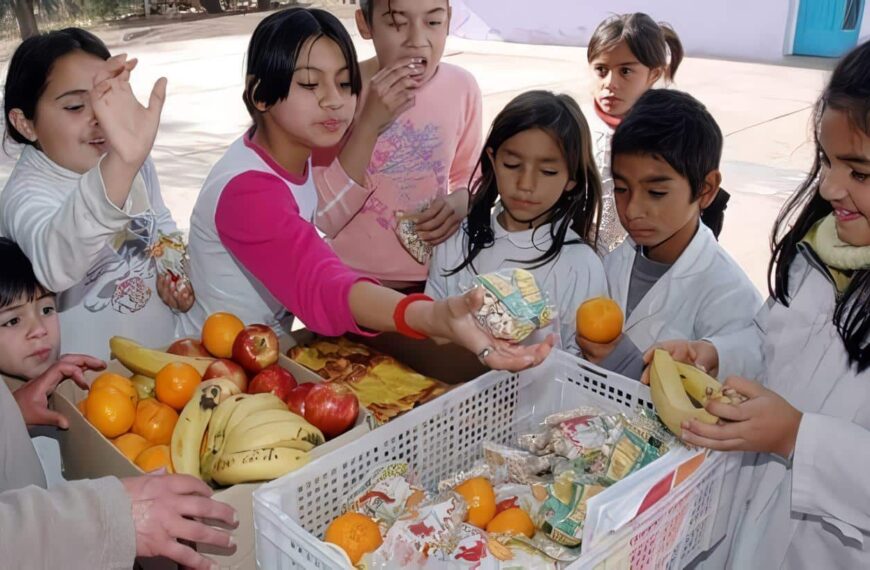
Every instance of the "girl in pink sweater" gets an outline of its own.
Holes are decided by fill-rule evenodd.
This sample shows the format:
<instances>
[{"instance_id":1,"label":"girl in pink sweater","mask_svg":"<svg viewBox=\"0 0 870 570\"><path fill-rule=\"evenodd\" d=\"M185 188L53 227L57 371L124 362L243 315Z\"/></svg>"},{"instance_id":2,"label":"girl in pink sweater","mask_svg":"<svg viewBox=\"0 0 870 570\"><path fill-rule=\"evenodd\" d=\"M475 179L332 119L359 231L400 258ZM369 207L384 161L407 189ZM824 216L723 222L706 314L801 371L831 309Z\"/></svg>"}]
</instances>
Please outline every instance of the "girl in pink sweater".
<instances>
[{"instance_id":1,"label":"girl in pink sweater","mask_svg":"<svg viewBox=\"0 0 870 570\"><path fill-rule=\"evenodd\" d=\"M398 331L410 336L451 340L477 353L488 365L497 368L521 369L539 363L549 351L552 341L531 347L513 347L495 340L476 326L471 312L483 302L480 293L438 301L404 296L348 269L320 237L312 223L317 197L312 180L339 188L363 185L368 159L364 153L343 153L327 167L311 168L311 150L336 146L353 117L362 82L352 42L339 20L324 10L291 8L270 15L258 25L249 44L244 100L255 125L234 143L208 176L192 214L190 240L191 280L198 293L195 307L187 314L190 333L198 329L210 313L222 310L233 312L246 322L262 322L285 331L296 314L314 331L328 335L369 331ZM388 124L407 101L401 80L416 70L406 62L390 68L396 86L367 99L365 112L382 124Z\"/></svg>"}]
</instances>

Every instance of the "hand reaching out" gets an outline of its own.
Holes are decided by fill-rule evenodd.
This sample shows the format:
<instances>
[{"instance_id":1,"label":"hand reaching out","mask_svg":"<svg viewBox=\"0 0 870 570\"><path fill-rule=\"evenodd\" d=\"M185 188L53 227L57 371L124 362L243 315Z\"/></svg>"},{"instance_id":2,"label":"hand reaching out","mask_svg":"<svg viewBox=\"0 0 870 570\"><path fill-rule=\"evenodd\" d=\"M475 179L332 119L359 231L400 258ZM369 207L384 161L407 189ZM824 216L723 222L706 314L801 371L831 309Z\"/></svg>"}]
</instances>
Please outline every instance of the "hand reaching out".
<instances>
[{"instance_id":1,"label":"hand reaching out","mask_svg":"<svg viewBox=\"0 0 870 570\"><path fill-rule=\"evenodd\" d=\"M83 355L70 354L62 356L60 360L39 376L27 382L12 394L20 409L26 425L53 425L66 430L69 426L69 422L64 416L48 407L48 399L58 385L67 378L71 379L80 387L87 390L89 386L84 377L84 372L88 370L101 370L105 368L105 363L98 359Z\"/></svg>"}]
</instances>

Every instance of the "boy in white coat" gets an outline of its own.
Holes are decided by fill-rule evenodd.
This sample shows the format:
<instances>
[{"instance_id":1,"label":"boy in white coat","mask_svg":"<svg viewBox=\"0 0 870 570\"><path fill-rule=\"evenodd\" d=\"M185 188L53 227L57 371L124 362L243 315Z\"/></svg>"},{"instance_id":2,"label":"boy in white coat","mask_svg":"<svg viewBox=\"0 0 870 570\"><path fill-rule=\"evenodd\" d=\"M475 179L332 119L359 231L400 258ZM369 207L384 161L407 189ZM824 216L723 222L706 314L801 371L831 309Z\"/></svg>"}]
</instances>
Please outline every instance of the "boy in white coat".
<instances>
[{"instance_id":1,"label":"boy in white coat","mask_svg":"<svg viewBox=\"0 0 870 570\"><path fill-rule=\"evenodd\" d=\"M577 341L586 359L628 377L640 378L643 367L643 353L656 343L669 339L706 340L716 343L718 338L740 330L750 323L761 304L761 297L742 270L719 245L714 234L701 220L702 213L714 203L721 181L719 166L723 142L719 127L704 106L688 94L671 90L650 90L642 96L614 133L612 167L616 205L621 224L629 233L628 239L605 258L604 263L611 295L627 316L622 335L610 344L598 344L579 336ZM706 211L705 219L716 218L715 212ZM747 366L757 369L758 363L746 362Z\"/></svg>"}]
</instances>

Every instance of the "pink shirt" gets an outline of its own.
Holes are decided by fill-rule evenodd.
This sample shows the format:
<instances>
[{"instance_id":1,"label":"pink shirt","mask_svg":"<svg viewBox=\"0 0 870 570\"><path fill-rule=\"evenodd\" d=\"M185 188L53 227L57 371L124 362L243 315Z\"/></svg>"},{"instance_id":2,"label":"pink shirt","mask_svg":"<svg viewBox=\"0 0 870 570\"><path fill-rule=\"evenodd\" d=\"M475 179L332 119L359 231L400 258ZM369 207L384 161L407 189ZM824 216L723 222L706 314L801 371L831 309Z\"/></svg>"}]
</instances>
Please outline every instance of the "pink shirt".
<instances>
[{"instance_id":1,"label":"pink shirt","mask_svg":"<svg viewBox=\"0 0 870 570\"><path fill-rule=\"evenodd\" d=\"M280 330L289 330L288 316L298 315L310 329L326 335L339 335L349 331L361 333L351 313L348 300L351 286L364 278L344 265L320 236L311 221L316 203L316 193L309 177L310 163L302 176L293 175L282 168L246 135L236 141L211 171L200 194L191 219L190 247L192 284L196 294L196 305L187 315L191 330L197 330L208 315L219 310L234 313L247 324L263 323ZM326 186L353 184L336 159L330 167L313 169L313 176Z\"/></svg>"},{"instance_id":2,"label":"pink shirt","mask_svg":"<svg viewBox=\"0 0 870 570\"><path fill-rule=\"evenodd\" d=\"M394 232L397 212L412 212L429 201L458 189L467 188L482 148L482 96L474 77L464 69L441 62L435 76L417 91L415 105L399 117L378 139L368 171L372 181L371 190L351 184L344 188L317 184L319 201L315 223L327 236L334 250L352 268L385 281L426 281L429 266L417 263L400 243Z\"/></svg>"}]
</instances>

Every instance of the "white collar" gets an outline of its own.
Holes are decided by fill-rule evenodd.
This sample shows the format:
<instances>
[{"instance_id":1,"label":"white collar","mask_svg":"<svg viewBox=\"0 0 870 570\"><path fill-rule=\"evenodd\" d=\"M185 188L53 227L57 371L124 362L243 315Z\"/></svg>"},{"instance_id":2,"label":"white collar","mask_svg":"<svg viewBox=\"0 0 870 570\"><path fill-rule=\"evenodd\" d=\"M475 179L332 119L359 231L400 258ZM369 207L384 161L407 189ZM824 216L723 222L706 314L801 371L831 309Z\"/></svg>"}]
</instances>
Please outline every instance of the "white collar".
<instances>
[{"instance_id":1,"label":"white collar","mask_svg":"<svg viewBox=\"0 0 870 570\"><path fill-rule=\"evenodd\" d=\"M550 223L543 224L533 229L515 232L510 232L505 229L497 219L498 216L503 210L500 200L493 209L491 216L491 225L495 241L502 240L507 240L514 246L520 249L536 249L542 253L547 251L552 241ZM569 235L566 235L566 239L571 239L572 232L569 231Z\"/></svg>"}]
</instances>

